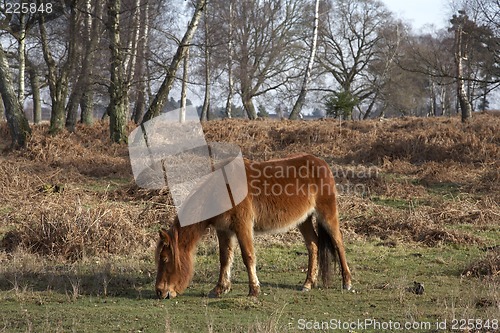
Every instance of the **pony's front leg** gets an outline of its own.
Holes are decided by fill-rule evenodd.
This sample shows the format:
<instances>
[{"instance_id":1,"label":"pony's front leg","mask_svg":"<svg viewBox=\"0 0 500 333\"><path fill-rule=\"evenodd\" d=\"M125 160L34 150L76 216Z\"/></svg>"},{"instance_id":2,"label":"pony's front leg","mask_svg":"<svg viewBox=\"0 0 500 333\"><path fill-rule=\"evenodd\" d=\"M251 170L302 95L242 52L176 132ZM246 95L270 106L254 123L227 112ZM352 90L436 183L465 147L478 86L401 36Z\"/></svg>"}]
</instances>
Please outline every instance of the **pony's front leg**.
<instances>
[{"instance_id":1,"label":"pony's front leg","mask_svg":"<svg viewBox=\"0 0 500 333\"><path fill-rule=\"evenodd\" d=\"M308 252L309 259L308 262L308 267L307 276L305 281L303 285L303 291L310 291L316 284L318 273L318 237L314 228L311 215L305 222L299 225L299 229L304 239Z\"/></svg>"},{"instance_id":2,"label":"pony's front leg","mask_svg":"<svg viewBox=\"0 0 500 333\"><path fill-rule=\"evenodd\" d=\"M247 269L249 281L249 292L248 296L253 297L257 297L260 292L260 284L257 277L256 272L256 259L254 247L253 242L253 233L251 229L249 230L241 230L237 235L242 255L243 261Z\"/></svg>"},{"instance_id":3,"label":"pony's front leg","mask_svg":"<svg viewBox=\"0 0 500 333\"><path fill-rule=\"evenodd\" d=\"M211 297L220 297L221 295L229 292L231 288L231 283L230 279L231 273L231 267L233 262L234 254L234 247L236 239L234 233L223 231L217 231L217 233L219 244L220 266L220 272L219 279L217 284L212 290L209 295Z\"/></svg>"}]
</instances>

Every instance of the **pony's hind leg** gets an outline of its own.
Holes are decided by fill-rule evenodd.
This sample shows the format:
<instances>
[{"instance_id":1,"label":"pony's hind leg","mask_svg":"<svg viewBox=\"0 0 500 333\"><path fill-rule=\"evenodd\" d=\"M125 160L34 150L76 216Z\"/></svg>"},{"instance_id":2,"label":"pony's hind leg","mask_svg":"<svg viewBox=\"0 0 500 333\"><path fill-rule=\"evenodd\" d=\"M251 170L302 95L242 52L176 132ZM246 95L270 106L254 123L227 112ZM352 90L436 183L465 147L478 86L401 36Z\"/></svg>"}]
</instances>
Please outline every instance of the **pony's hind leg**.
<instances>
[{"instance_id":1,"label":"pony's hind leg","mask_svg":"<svg viewBox=\"0 0 500 333\"><path fill-rule=\"evenodd\" d=\"M236 242L236 238L234 234L228 231L217 231L217 233L219 244L220 268L219 280L217 284L212 290L209 295L211 297L219 297L224 294L230 291L231 287L231 283L230 279L231 275L231 267L233 262L234 254L234 247Z\"/></svg>"},{"instance_id":2,"label":"pony's hind leg","mask_svg":"<svg viewBox=\"0 0 500 333\"><path fill-rule=\"evenodd\" d=\"M318 273L318 238L312 222L312 215L306 219L306 221L299 225L299 229L304 239L308 253L309 260L308 261L308 269L306 279L303 285L303 291L308 291L312 289L316 284Z\"/></svg>"}]
</instances>

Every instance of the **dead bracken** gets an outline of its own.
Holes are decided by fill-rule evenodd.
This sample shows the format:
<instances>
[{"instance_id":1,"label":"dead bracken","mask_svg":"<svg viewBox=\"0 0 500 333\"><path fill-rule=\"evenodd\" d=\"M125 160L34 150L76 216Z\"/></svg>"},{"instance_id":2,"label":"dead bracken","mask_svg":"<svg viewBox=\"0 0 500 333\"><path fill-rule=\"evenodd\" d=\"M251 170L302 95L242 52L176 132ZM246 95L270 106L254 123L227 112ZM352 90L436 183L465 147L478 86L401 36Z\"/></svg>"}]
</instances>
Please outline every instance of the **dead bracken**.
<instances>
[{"instance_id":1,"label":"dead bracken","mask_svg":"<svg viewBox=\"0 0 500 333\"><path fill-rule=\"evenodd\" d=\"M498 232L497 222L500 217L500 117L478 113L465 125L457 118L409 118L344 122L336 120L310 121L276 121L220 120L203 123L206 140L236 143L241 147L244 156L256 160L267 160L301 152L311 153L327 161L335 175L338 185L341 222L347 238L374 238L385 244L402 244L410 242L433 246L445 244L484 244L475 230ZM47 135L48 125L34 126L32 136L26 148L19 151L4 151L0 157L0 166L1 248L10 252L19 245L32 252L75 260L87 255L105 255L133 251L138 247L151 248L157 229L171 221L175 212L168 190L143 190L134 185L126 146L110 143L107 122L98 122L92 127L78 126L75 133L63 132L54 136ZM498 275L498 252L481 267L471 267L465 275ZM291 232L285 235L259 237L257 241L273 242L273 237L280 237L278 242L299 240L300 234ZM9 142L8 127L3 123L0 127L0 139Z\"/></svg>"}]
</instances>

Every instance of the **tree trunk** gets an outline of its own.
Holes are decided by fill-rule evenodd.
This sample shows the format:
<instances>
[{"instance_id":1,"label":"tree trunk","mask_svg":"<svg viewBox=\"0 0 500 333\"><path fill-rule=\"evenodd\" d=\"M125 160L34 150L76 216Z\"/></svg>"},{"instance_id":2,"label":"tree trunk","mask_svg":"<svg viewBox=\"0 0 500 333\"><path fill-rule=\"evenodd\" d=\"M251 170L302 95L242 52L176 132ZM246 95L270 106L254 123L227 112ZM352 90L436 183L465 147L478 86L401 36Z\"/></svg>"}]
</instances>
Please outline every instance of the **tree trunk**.
<instances>
[{"instance_id":1,"label":"tree trunk","mask_svg":"<svg viewBox=\"0 0 500 333\"><path fill-rule=\"evenodd\" d=\"M307 65L303 80L301 90L297 99L290 114L289 119L293 120L297 119L302 109L308 89L308 85L310 81L312 68L314 63L315 56L317 47L318 27L319 23L319 0L316 0L315 3L314 22L313 31L313 37L308 64Z\"/></svg>"},{"instance_id":2,"label":"tree trunk","mask_svg":"<svg viewBox=\"0 0 500 333\"><path fill-rule=\"evenodd\" d=\"M233 64L233 32L233 0L229 0L229 20L228 25L229 23L228 40L228 94L226 104L226 115L228 119L232 118L232 103L234 91L233 76L232 70Z\"/></svg>"},{"instance_id":3,"label":"tree trunk","mask_svg":"<svg viewBox=\"0 0 500 333\"><path fill-rule=\"evenodd\" d=\"M92 125L94 118L93 111L94 113L93 101L94 97L92 96L94 95L93 91L90 87L90 85L89 85L86 90L83 94L80 100L81 117L80 122L85 125Z\"/></svg>"},{"instance_id":4,"label":"tree trunk","mask_svg":"<svg viewBox=\"0 0 500 333\"><path fill-rule=\"evenodd\" d=\"M181 98L180 109L179 118L180 116L179 122L181 123L185 122L186 118L186 110L187 88L188 70L189 58L189 47L185 55L183 63L183 74L182 81Z\"/></svg>"},{"instance_id":5,"label":"tree trunk","mask_svg":"<svg viewBox=\"0 0 500 333\"><path fill-rule=\"evenodd\" d=\"M83 93L81 86L80 80L78 79L74 86L73 90L70 95L66 107L65 112L67 116L65 124L67 130L71 132L75 131L78 115L78 108L81 97Z\"/></svg>"},{"instance_id":6,"label":"tree trunk","mask_svg":"<svg viewBox=\"0 0 500 333\"><path fill-rule=\"evenodd\" d=\"M19 74L18 83L18 97L19 103L24 110L25 92L25 78L26 60L25 62L26 57L25 53L26 43L26 14L21 13L19 18L20 22L20 28L18 44L18 59L19 65L18 76ZM25 4L25 1L20 2Z\"/></svg>"},{"instance_id":7,"label":"tree trunk","mask_svg":"<svg viewBox=\"0 0 500 333\"><path fill-rule=\"evenodd\" d=\"M244 93L242 95L242 100L243 106L247 113L248 118L251 119L256 119L257 117L256 109L255 108L251 95Z\"/></svg>"},{"instance_id":8,"label":"tree trunk","mask_svg":"<svg viewBox=\"0 0 500 333\"><path fill-rule=\"evenodd\" d=\"M137 65L136 70L136 74L138 81L135 89L136 99L133 112L133 119L136 125L140 123L144 114L146 107L146 84L145 75L147 64L148 37L149 31L149 2L146 0L142 6L141 17L142 21L139 40Z\"/></svg>"},{"instance_id":9,"label":"tree trunk","mask_svg":"<svg viewBox=\"0 0 500 333\"><path fill-rule=\"evenodd\" d=\"M132 28L130 33L128 37L128 41L124 55L123 68L124 66L124 86L126 90L125 99L126 97L125 104L128 110L130 103L129 97L131 99L130 92L131 94L130 88L133 82L135 75L137 60L138 49L141 27L140 12L141 4L141 0L134 0L134 7L131 20L132 20Z\"/></svg>"},{"instance_id":10,"label":"tree trunk","mask_svg":"<svg viewBox=\"0 0 500 333\"><path fill-rule=\"evenodd\" d=\"M462 40L463 32L463 25L460 23L455 31L455 61L456 69L457 91L457 96L461 111L461 116L462 122L467 122L472 115L472 107L470 103L466 92L464 79L463 78L463 44Z\"/></svg>"},{"instance_id":11,"label":"tree trunk","mask_svg":"<svg viewBox=\"0 0 500 333\"><path fill-rule=\"evenodd\" d=\"M111 69L110 67L111 80L109 88L110 99L110 103L108 107L108 112L110 119L110 136L112 141L118 143L127 143L127 137L126 127L127 119L126 90L124 79L123 54L121 49L120 38L120 16L121 0L108 0L108 29L110 38L111 60Z\"/></svg>"},{"instance_id":12,"label":"tree trunk","mask_svg":"<svg viewBox=\"0 0 500 333\"><path fill-rule=\"evenodd\" d=\"M22 109L13 87L9 66L3 49L0 44L0 91L5 109L5 112L12 139L12 147L15 148L24 147L31 132L28 121Z\"/></svg>"},{"instance_id":13,"label":"tree trunk","mask_svg":"<svg viewBox=\"0 0 500 333\"><path fill-rule=\"evenodd\" d=\"M129 86L134 77L136 66L139 40L140 36L141 27L140 22L141 24L140 16L141 0L135 0L133 16L132 17L133 23L132 34L129 38L129 41L127 47L127 52L125 56L124 65L126 72L126 82Z\"/></svg>"},{"instance_id":14,"label":"tree trunk","mask_svg":"<svg viewBox=\"0 0 500 333\"><path fill-rule=\"evenodd\" d=\"M1 93L0 94L0 121L6 120L5 119L5 109Z\"/></svg>"},{"instance_id":15,"label":"tree trunk","mask_svg":"<svg viewBox=\"0 0 500 333\"><path fill-rule=\"evenodd\" d=\"M432 116L436 116L438 115L437 106L437 97L435 83L432 77L429 77L429 87L430 101L429 110L427 115L428 117Z\"/></svg>"},{"instance_id":16,"label":"tree trunk","mask_svg":"<svg viewBox=\"0 0 500 333\"><path fill-rule=\"evenodd\" d=\"M378 96L378 92L376 92L367 109L362 119L365 120L369 118L373 110L374 105L375 107L375 103L376 101Z\"/></svg>"},{"instance_id":17,"label":"tree trunk","mask_svg":"<svg viewBox=\"0 0 500 333\"><path fill-rule=\"evenodd\" d=\"M40 86L40 82L38 72L34 65L30 65L28 71L29 73L32 92L33 104L33 121L36 125L41 122L41 107Z\"/></svg>"},{"instance_id":18,"label":"tree trunk","mask_svg":"<svg viewBox=\"0 0 500 333\"><path fill-rule=\"evenodd\" d=\"M192 18L188 26L188 28L174 56L167 72L167 74L143 119L142 123L143 123L159 115L167 99L172 86L175 79L175 75L177 71L181 61L184 56L188 46L191 41L198 26L201 16L206 4L206 0L197 0L195 10Z\"/></svg>"},{"instance_id":19,"label":"tree trunk","mask_svg":"<svg viewBox=\"0 0 500 333\"><path fill-rule=\"evenodd\" d=\"M205 36L205 47L204 51L205 61L205 89L204 100L203 104L200 118L201 122L207 121L209 117L208 113L210 108L210 92L211 88L210 75L210 54L209 50L210 44L209 38L208 23L208 19L207 10L205 10L204 30Z\"/></svg>"}]
</instances>

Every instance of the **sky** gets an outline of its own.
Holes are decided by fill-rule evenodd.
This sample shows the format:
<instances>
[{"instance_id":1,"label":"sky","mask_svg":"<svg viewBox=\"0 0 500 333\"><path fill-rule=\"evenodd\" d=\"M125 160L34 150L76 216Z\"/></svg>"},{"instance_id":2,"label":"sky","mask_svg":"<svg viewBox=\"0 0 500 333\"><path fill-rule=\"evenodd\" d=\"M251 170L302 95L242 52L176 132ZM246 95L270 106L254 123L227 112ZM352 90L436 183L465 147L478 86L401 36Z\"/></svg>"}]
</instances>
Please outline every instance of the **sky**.
<instances>
[{"instance_id":1,"label":"sky","mask_svg":"<svg viewBox=\"0 0 500 333\"><path fill-rule=\"evenodd\" d=\"M438 29L447 27L447 12L449 12L448 1L444 0L382 0L389 10L393 12L397 18L399 18L406 22L410 23L416 33L427 24L434 24Z\"/></svg>"}]
</instances>

